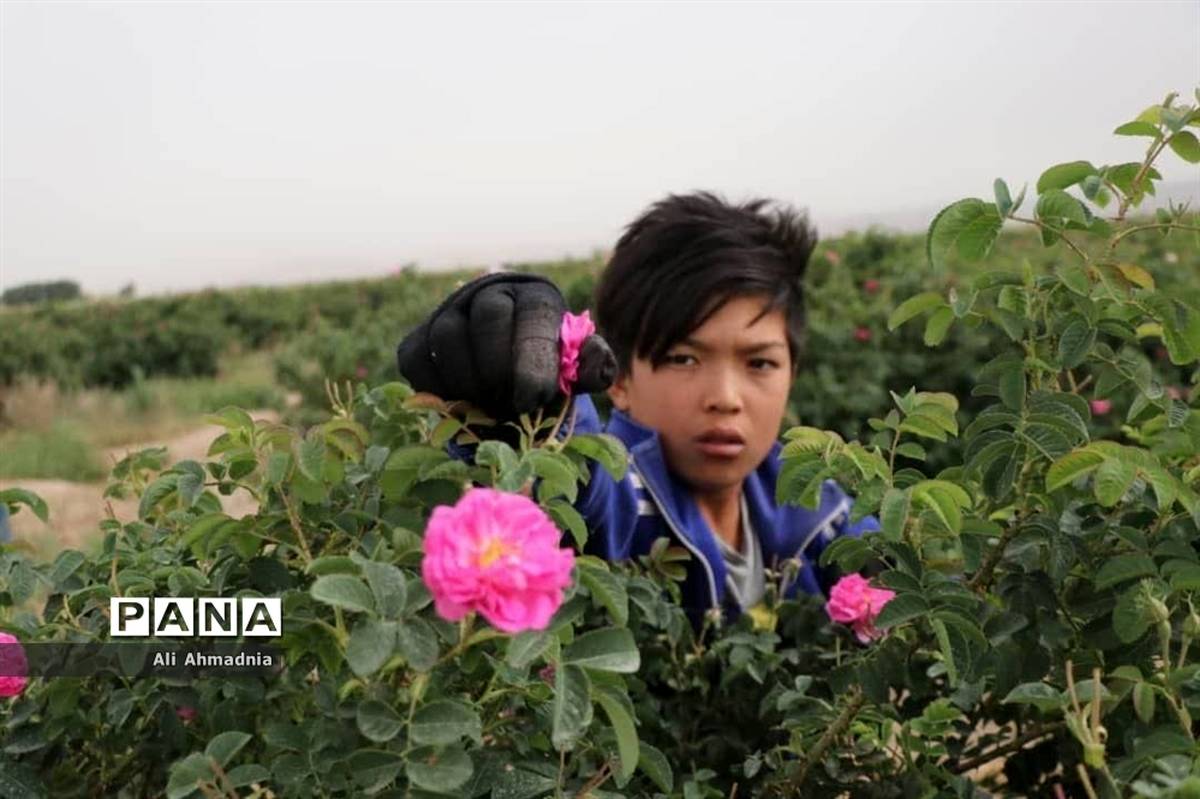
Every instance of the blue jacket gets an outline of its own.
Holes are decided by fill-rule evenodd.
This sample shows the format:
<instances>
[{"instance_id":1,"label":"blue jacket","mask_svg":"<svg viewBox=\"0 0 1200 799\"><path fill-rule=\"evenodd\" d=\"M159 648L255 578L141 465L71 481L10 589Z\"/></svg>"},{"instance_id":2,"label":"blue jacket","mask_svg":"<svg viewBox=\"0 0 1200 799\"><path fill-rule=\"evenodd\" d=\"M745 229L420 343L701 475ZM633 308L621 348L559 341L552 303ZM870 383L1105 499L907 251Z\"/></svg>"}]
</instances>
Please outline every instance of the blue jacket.
<instances>
[{"instance_id":1,"label":"blue jacket","mask_svg":"<svg viewBox=\"0 0 1200 799\"><path fill-rule=\"evenodd\" d=\"M636 422L615 408L604 431L591 398L583 395L575 397L575 433L609 433L622 441L629 453L629 469L622 481L614 481L604 469L593 463L590 482L581 489L575 505L589 526L588 553L613 562L648 553L654 540L664 536L687 549L692 555L682 589L683 606L694 620L714 606L735 613L726 603L726 568L717 540L688 489L668 470L657 432ZM870 515L851 525L849 517L853 500L832 480L824 482L819 507L815 510L776 505L775 488L781 465L781 444L776 441L767 458L746 479L743 487L753 527L761 543L764 565L774 567L798 554L801 566L798 576L783 592L792 597L798 591L821 595L824 576L816 564L821 552L832 539L841 535L857 536L880 527L878 521Z\"/></svg>"}]
</instances>

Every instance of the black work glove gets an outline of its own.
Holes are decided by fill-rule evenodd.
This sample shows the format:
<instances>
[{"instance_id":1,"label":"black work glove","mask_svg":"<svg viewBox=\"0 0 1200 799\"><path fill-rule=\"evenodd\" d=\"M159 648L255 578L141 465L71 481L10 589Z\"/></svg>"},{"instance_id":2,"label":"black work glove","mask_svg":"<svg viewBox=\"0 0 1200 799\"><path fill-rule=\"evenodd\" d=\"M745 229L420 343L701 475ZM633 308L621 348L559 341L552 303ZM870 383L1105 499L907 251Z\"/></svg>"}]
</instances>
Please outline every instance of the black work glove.
<instances>
[{"instance_id":1,"label":"black work glove","mask_svg":"<svg viewBox=\"0 0 1200 799\"><path fill-rule=\"evenodd\" d=\"M563 314L569 311L563 296L552 282L539 276L504 272L479 278L454 291L427 319L404 338L397 350L398 371L418 391L429 392L447 400L466 400L500 421L510 420L545 406L559 396L559 335ZM574 386L575 394L605 390L616 376L616 360L606 342L595 334L586 339L580 353L578 378Z\"/></svg>"}]
</instances>

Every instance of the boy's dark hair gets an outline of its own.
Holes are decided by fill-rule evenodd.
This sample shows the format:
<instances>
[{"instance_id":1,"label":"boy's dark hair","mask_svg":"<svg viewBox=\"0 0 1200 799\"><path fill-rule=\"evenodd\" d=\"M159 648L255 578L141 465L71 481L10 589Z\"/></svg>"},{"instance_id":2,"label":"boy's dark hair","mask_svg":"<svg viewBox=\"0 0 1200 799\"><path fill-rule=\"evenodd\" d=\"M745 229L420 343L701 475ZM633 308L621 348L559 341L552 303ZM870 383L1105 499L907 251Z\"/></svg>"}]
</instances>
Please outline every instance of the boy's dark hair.
<instances>
[{"instance_id":1,"label":"boy's dark hair","mask_svg":"<svg viewBox=\"0 0 1200 799\"><path fill-rule=\"evenodd\" d=\"M754 199L735 206L710 192L670 196L654 204L625 230L596 286L595 305L599 331L611 346L621 372L628 375L635 357L647 358L655 369L664 362L668 350L704 323L723 304L734 297L763 296L768 305L756 320L772 310L782 310L787 320L787 336L794 370L803 351L805 328L803 275L818 238L805 215L786 205L773 206L767 199Z\"/></svg>"}]
</instances>

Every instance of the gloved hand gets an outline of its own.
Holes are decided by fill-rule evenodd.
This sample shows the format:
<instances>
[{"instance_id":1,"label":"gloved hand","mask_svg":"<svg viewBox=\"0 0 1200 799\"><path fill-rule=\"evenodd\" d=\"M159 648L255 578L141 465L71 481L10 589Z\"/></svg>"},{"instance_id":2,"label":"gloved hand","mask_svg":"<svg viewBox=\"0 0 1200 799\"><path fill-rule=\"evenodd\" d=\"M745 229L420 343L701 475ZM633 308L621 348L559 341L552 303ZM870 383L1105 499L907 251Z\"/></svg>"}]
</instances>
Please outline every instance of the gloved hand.
<instances>
[{"instance_id":1,"label":"gloved hand","mask_svg":"<svg viewBox=\"0 0 1200 799\"><path fill-rule=\"evenodd\" d=\"M454 291L427 319L404 338L397 350L399 372L416 390L429 392L447 400L467 400L501 422L545 406L559 395L559 332L567 305L560 291L548 279L529 274L503 273L481 277ZM595 334L587 338L580 352L578 378L574 386L575 394L605 390L616 376L616 360L606 342Z\"/></svg>"}]
</instances>

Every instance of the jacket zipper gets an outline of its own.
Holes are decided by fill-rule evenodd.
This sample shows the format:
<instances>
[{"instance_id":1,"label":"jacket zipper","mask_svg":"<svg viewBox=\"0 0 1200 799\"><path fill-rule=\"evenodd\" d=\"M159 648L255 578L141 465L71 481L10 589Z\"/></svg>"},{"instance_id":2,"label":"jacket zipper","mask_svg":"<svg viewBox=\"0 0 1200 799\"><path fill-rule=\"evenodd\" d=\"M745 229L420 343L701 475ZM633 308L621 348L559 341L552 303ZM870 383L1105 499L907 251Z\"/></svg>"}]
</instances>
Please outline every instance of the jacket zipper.
<instances>
[{"instance_id":1,"label":"jacket zipper","mask_svg":"<svg viewBox=\"0 0 1200 799\"><path fill-rule=\"evenodd\" d=\"M692 544L688 538L682 535L671 516L640 468L635 459L631 459L632 465L645 487L659 508L670 529L686 548L690 551L693 556L698 558L704 567L710 589L711 607L720 607L715 586L715 577L708 559Z\"/></svg>"}]
</instances>

